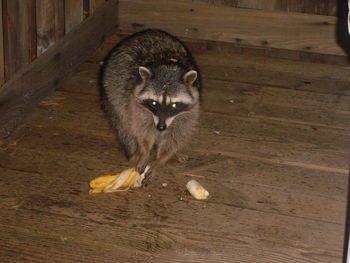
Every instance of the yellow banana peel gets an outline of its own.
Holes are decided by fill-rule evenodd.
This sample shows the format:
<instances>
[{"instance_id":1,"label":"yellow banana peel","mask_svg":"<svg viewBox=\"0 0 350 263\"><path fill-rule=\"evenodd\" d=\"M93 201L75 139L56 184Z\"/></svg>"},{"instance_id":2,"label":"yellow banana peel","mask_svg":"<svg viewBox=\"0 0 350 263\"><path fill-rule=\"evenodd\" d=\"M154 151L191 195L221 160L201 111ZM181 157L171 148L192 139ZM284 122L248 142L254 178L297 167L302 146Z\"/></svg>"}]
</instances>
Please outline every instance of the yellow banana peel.
<instances>
[{"instance_id":1,"label":"yellow banana peel","mask_svg":"<svg viewBox=\"0 0 350 263\"><path fill-rule=\"evenodd\" d=\"M89 184L92 189L103 189L113 181L119 177L120 175L120 173L116 173L115 175L111 175L109 174L100 176L91 180Z\"/></svg>"},{"instance_id":2,"label":"yellow banana peel","mask_svg":"<svg viewBox=\"0 0 350 263\"><path fill-rule=\"evenodd\" d=\"M119 191L125 191L132 187L140 187L145 173L148 169L147 166L144 173L140 175L135 168L126 169L120 173L117 173L113 175L109 174L97 177L91 180L89 184L91 188L89 194L105 193L109 193Z\"/></svg>"}]
</instances>

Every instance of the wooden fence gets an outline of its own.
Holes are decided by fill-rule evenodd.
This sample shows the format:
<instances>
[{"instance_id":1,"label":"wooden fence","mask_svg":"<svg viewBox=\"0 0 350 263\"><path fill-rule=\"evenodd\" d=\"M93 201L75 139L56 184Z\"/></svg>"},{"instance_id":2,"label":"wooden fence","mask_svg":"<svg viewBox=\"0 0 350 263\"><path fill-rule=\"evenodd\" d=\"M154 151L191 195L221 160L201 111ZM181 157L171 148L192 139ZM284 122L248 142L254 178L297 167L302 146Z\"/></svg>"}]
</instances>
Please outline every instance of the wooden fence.
<instances>
[{"instance_id":1,"label":"wooden fence","mask_svg":"<svg viewBox=\"0 0 350 263\"><path fill-rule=\"evenodd\" d=\"M75 27L92 14L100 6L106 1L103 0L20 0L1 0L1 7L0 43L0 86L7 81L17 72L26 65L30 64L35 59L56 43Z\"/></svg>"},{"instance_id":2,"label":"wooden fence","mask_svg":"<svg viewBox=\"0 0 350 263\"><path fill-rule=\"evenodd\" d=\"M0 138L9 136L33 107L58 86L62 79L78 65L83 62L103 43L106 38L117 30L118 22L118 0L1 0L1 6L2 24L0 28L0 80L1 84L0 91Z\"/></svg>"}]
</instances>

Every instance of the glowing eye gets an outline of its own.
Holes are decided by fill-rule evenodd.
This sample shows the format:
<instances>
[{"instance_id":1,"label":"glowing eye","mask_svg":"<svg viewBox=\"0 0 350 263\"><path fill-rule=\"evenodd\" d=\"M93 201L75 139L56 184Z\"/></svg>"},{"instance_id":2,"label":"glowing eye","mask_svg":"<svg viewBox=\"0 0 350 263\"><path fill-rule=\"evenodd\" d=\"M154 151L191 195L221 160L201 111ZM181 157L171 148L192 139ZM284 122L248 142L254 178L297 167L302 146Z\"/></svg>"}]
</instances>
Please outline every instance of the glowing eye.
<instances>
[{"instance_id":1,"label":"glowing eye","mask_svg":"<svg viewBox=\"0 0 350 263\"><path fill-rule=\"evenodd\" d=\"M171 106L171 108L175 109L177 106L177 104L176 103L172 103Z\"/></svg>"},{"instance_id":2,"label":"glowing eye","mask_svg":"<svg viewBox=\"0 0 350 263\"><path fill-rule=\"evenodd\" d=\"M157 104L157 102L153 100L152 102L151 102L153 106L156 106Z\"/></svg>"}]
</instances>

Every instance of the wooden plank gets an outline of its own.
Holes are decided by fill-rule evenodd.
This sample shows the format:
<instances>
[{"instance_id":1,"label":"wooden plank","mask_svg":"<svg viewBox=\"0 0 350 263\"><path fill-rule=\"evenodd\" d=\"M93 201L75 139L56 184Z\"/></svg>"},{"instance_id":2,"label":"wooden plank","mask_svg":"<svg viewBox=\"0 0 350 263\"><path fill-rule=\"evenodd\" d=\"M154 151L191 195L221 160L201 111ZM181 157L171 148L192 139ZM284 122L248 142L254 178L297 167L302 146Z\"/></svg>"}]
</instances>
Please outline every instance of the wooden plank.
<instances>
[{"instance_id":1,"label":"wooden plank","mask_svg":"<svg viewBox=\"0 0 350 263\"><path fill-rule=\"evenodd\" d=\"M27 24L28 30L28 37L27 41L29 42L29 62L31 62L37 58L37 28L36 19L37 21L36 14L36 0L31 0L29 1L28 2L28 12L27 10L28 16L28 26Z\"/></svg>"},{"instance_id":2,"label":"wooden plank","mask_svg":"<svg viewBox=\"0 0 350 263\"><path fill-rule=\"evenodd\" d=\"M238 152L247 158L255 156L260 160L278 163L299 167L306 167L323 171L332 171L347 174L349 168L348 157L348 150L350 142L348 135L335 134L331 136L327 133L319 132L316 137L312 128L302 126L293 128L287 126L281 127L273 123L266 123L262 124L252 119L250 123L247 122L242 125L240 119L222 115L221 120L225 120L225 123L217 122L217 114L208 114L203 116L203 122L206 124L204 128L198 135L198 140L210 137L211 143L207 145L215 154L226 154L230 156L229 152L236 153ZM326 145L332 144L337 150L324 148L324 151L319 151L319 144ZM239 140L234 140L228 145L227 140L237 138L246 138ZM252 129L256 129L260 136L256 136ZM216 135L215 131L219 131L220 135ZM297 134L297 137L292 137L292 134ZM240 129L234 129L234 127L240 127ZM254 146L259 143L259 147ZM330 138L336 139L334 141Z\"/></svg>"},{"instance_id":3,"label":"wooden plank","mask_svg":"<svg viewBox=\"0 0 350 263\"><path fill-rule=\"evenodd\" d=\"M277 120L292 125L305 125L315 130L320 130L337 133L350 134L350 113L349 109L350 99L348 96L342 97L335 95L312 93L305 91L294 91L296 90L264 86L250 85L239 83L222 82L216 80L204 79L207 89L207 96L212 98L210 103L204 102L203 108L209 112L266 120ZM217 96L218 89L220 93L226 95L225 99ZM287 97L293 98L293 102L286 100ZM217 87L214 92L212 87Z\"/></svg>"},{"instance_id":4,"label":"wooden plank","mask_svg":"<svg viewBox=\"0 0 350 263\"><path fill-rule=\"evenodd\" d=\"M64 37L65 33L65 9L64 2L62 1L57 2L56 0L55 5L55 10L56 8L55 17L55 37L56 41L57 41Z\"/></svg>"},{"instance_id":5,"label":"wooden plank","mask_svg":"<svg viewBox=\"0 0 350 263\"><path fill-rule=\"evenodd\" d=\"M7 82L15 73L35 59L36 55L36 28L35 19L36 21L35 12L35 0L23 1L15 1L3 0L3 16L4 38L5 78Z\"/></svg>"},{"instance_id":6,"label":"wooden plank","mask_svg":"<svg viewBox=\"0 0 350 263\"><path fill-rule=\"evenodd\" d=\"M282 207L286 214L293 215L291 207L301 211L304 205L309 209L303 212L297 212L300 216L312 218L321 221L327 221L340 222L341 218L330 211L338 206L342 212L345 206L347 187L347 174L338 173L333 171L324 171L297 166L292 166L265 160L251 156L232 154L230 156L210 154L200 151L199 145L193 143L192 148L184 151L190 157L188 162L185 166L177 163L175 159L170 161L169 165L163 169L156 181L155 186L162 182L170 182L182 185L193 176L198 176L200 180L204 180L208 186L217 185L226 185L225 189L237 188L234 192L241 192L242 196L251 195L239 190L246 188L247 192L251 188L259 191L245 201L246 207L255 207L260 211L282 213L273 207ZM74 129L65 122L64 115L60 118L55 117L61 121L64 129L59 129L52 125L45 127L43 122L39 123L37 119L32 119L36 122L23 130L29 134L25 137L15 138L2 146L0 166L4 169L31 174L44 175L52 172L53 166L62 174L71 174L73 170L76 178L86 182L102 174L106 174L130 167L130 163L123 157L121 149L116 146L115 137L102 120L98 123L105 129L103 134L102 129L92 131L82 128ZM282 196L281 200L277 200L269 206L256 207L254 203L248 206L248 201L252 199L257 200L260 193L264 193L269 189L277 194L275 196ZM312 201L307 204L300 205L292 205L285 201L284 192L297 197L292 200L299 200L301 195ZM320 199L331 202L329 210L319 213L318 206ZM228 201L226 194L215 193L216 198L232 204L237 204L242 198ZM36 136L43 138L41 142L29 142ZM50 144L50 140L57 141L54 146L46 149L45 145ZM86 184L84 190L87 191Z\"/></svg>"},{"instance_id":7,"label":"wooden plank","mask_svg":"<svg viewBox=\"0 0 350 263\"><path fill-rule=\"evenodd\" d=\"M56 88L62 78L78 64L82 62L103 42L106 37L116 30L117 22L117 13L115 12L117 4L117 0L109 0L105 5L95 12L95 14L87 19L71 33L66 36L65 41L60 42L37 59L30 65L24 68L10 81L1 89L0 96L0 137L5 137L9 135L31 108L51 91ZM32 83L38 84L32 87Z\"/></svg>"},{"instance_id":8,"label":"wooden plank","mask_svg":"<svg viewBox=\"0 0 350 263\"><path fill-rule=\"evenodd\" d=\"M36 4L37 24L37 50L38 56L45 52L48 48L52 46L60 39L64 36L64 1L46 0L37 0Z\"/></svg>"},{"instance_id":9,"label":"wooden plank","mask_svg":"<svg viewBox=\"0 0 350 263\"><path fill-rule=\"evenodd\" d=\"M276 2L276 0L263 0L265 1L257 0L193 0L193 2L202 2L210 4L228 6L238 8L245 8L263 10L275 10ZM188 1L186 0L181 0L184 1Z\"/></svg>"},{"instance_id":10,"label":"wooden plank","mask_svg":"<svg viewBox=\"0 0 350 263\"><path fill-rule=\"evenodd\" d=\"M101 259L101 255L103 254L104 262L115 262L115 259L122 260L122 262L130 262L126 256L124 251L116 246L103 242L87 241L79 237L72 239L70 235L68 235L60 231L65 231L65 228L60 228L52 233L35 233L32 228L27 229L19 226L8 226L1 223L1 236L0 238L2 245L0 249L2 262L6 262L10 263L15 262L64 262L68 263L75 262L79 263L92 262L99 262ZM23 249L17 250L16 246L20 245Z\"/></svg>"},{"instance_id":11,"label":"wooden plank","mask_svg":"<svg viewBox=\"0 0 350 263\"><path fill-rule=\"evenodd\" d=\"M193 52L202 51L200 52L214 51L219 53L230 54L241 54L245 56L258 57L265 57L281 59L287 59L291 61L298 61L315 63L324 64L339 65L347 67L349 63L347 57L343 55L334 55L318 53L313 53L306 51L291 50L274 48L270 47L268 48L260 46L247 46L240 44L229 42L212 40L196 39L189 37L180 37L182 41L187 42L187 44L192 51ZM124 37L134 32L134 31L126 32L128 31L118 31L117 35L120 37ZM346 40L341 47L345 50L347 50L347 45ZM139 27L140 25L137 24L133 26Z\"/></svg>"},{"instance_id":12,"label":"wooden plank","mask_svg":"<svg viewBox=\"0 0 350 263\"><path fill-rule=\"evenodd\" d=\"M336 0L323 0L311 1L305 0L303 1L286 0L282 1L276 1L276 9L279 10L284 10L294 12L300 12L312 14L324 15L335 16L337 15L337 11L338 1Z\"/></svg>"},{"instance_id":13,"label":"wooden plank","mask_svg":"<svg viewBox=\"0 0 350 263\"><path fill-rule=\"evenodd\" d=\"M280 11L297 12L322 15L327 15L336 16L337 6L337 0L319 0L315 1L305 0L259 0L195 0L193 1L203 2L211 4L224 5L233 7L254 9L263 10ZM188 1L184 0L182 1Z\"/></svg>"},{"instance_id":14,"label":"wooden plank","mask_svg":"<svg viewBox=\"0 0 350 263\"><path fill-rule=\"evenodd\" d=\"M191 169L189 167L196 164L200 158L211 158L216 156L200 151L200 146L196 142L197 147L192 151L188 151L192 159L185 169L170 163L170 168L163 170L154 183L157 187L163 181L173 184L180 188L185 185L189 178L181 174L201 175L201 180L215 198L215 202L263 212L269 214L276 214L342 225L345 214L346 200L346 186L340 184L346 182L346 176L332 171L319 171L302 167L291 167L281 164L277 165L259 160L248 160L242 157L233 159L229 156L213 158L213 162L209 166L205 164ZM13 150L11 156L1 155L0 167L10 170L41 176L47 173L52 173L52 166L56 166L52 159L60 158L60 166L66 163L66 167L58 169L60 173L72 176L72 169L77 180L90 179L101 174L128 168L128 162L119 154L104 154L102 153L112 147L114 141L110 140L110 148L103 137L100 144L97 137L87 137L84 133L76 134L69 133L59 129L31 129L35 130L25 140L38 136L44 138L41 145L29 147L27 142L19 141L17 146ZM299 189L286 182L279 185L275 182L271 185L265 180L283 180L283 176L293 178L295 172L299 172L296 179L300 182L307 181L309 185L301 184ZM311 182L319 179L329 182L328 188L338 188L335 195L328 195L332 191L322 192L324 188L317 183L312 190L308 190ZM260 168L261 184L254 182L237 181L240 177L249 176ZM57 141L54 148L46 149L44 145L50 140ZM73 138L82 138L81 146L74 142ZM91 161L96 156L103 156L103 160L97 160ZM319 206L327 207L326 211L320 211ZM59 135L47 136L48 133L59 133ZM178 179L173 179L173 174L179 174ZM41 157L40 152L44 152L47 158ZM221 170L219 166L224 166L226 170ZM214 186L220 186L221 192ZM65 145L66 149L62 149L61 145ZM95 149L91 149L91 145L95 145ZM247 164L252 165L251 171ZM74 162L79 164L74 167ZM34 156L39 160L33 160ZM86 195L89 189L85 189ZM40 143L35 139L36 144ZM242 173L240 176L237 170ZM272 171L277 168L277 172ZM281 170L285 174L280 174ZM329 179L333 177L333 182Z\"/></svg>"},{"instance_id":15,"label":"wooden plank","mask_svg":"<svg viewBox=\"0 0 350 263\"><path fill-rule=\"evenodd\" d=\"M212 86L208 86L208 89L215 89L215 91L206 92L204 96L212 99L204 100L203 109L205 113L202 118L208 119L215 118L216 115L220 116L225 119L230 123L246 122L244 126L241 130L237 130L237 133L245 133L247 137L251 134L250 140L254 140L254 135L248 130L259 131L263 134L270 128L270 132L265 133L272 136L268 139L267 137L261 138L261 145L269 144L273 142L282 142L285 133L293 132L299 136L293 140L298 141L301 150L303 144L308 145L309 150L318 148L317 141L321 142L326 145L332 143L338 146L327 154L327 151L323 151L324 158L318 159L317 154L314 154L314 161L320 165L324 163L323 159L331 159L335 158L334 154L338 151L338 154L345 153L347 145L349 142L349 126L347 121L349 117L335 111L338 100L331 101L326 103L312 103L312 98L313 94L308 94L301 92L286 93L285 96L294 96L296 102L295 106L279 105L278 100L283 101L284 94L275 88L269 88L267 93L258 89L246 89L241 86L237 91L231 91L231 88L227 88L227 83L222 83L226 86L219 86L223 84L215 81ZM42 102L42 107L50 109L51 115L62 114L66 120L64 122L66 126L73 130L82 129L94 132L101 132L101 136L107 136L100 127L104 127L97 119L91 119L92 123L86 123L76 128L74 117L74 113L78 111L86 117L93 114L89 109L89 107L93 107L94 103L99 103L98 99L94 98L89 99L89 96L79 93L75 96L69 96L65 93L59 93L58 98ZM222 127L218 127L205 128L205 133L213 133L213 140L220 140L219 136L215 137L214 130L221 131L221 135L225 137ZM275 146L281 149L281 155L285 151L286 156L293 149L287 144L283 146ZM344 164L334 168L346 169L346 155L344 155L343 163ZM87 108L77 108L77 101L81 102L78 105L89 102ZM304 103L309 108L303 111L298 109ZM217 91L226 96L218 99ZM276 162L281 162L283 158L275 156ZM295 159L286 159L286 161L298 161ZM86 83L84 86L88 88L91 84ZM74 86L74 82L70 82L70 87ZM32 123L36 123L35 119L31 119ZM265 155L261 152L259 156L263 157ZM316 107L324 107L324 110L319 109ZM76 83L81 85L78 79ZM306 139L311 136L314 139ZM296 158L299 154L293 154ZM231 99L236 102L230 103ZM326 118L318 117L324 115ZM301 101L302 96L306 97ZM241 91L243 95L238 95ZM257 94L255 98L253 94ZM51 128L59 128L55 126ZM228 134L225 136L233 136ZM96 135L99 133L92 133Z\"/></svg>"},{"instance_id":16,"label":"wooden plank","mask_svg":"<svg viewBox=\"0 0 350 263\"><path fill-rule=\"evenodd\" d=\"M83 19L86 19L90 14L91 7L90 6L90 0L83 0Z\"/></svg>"},{"instance_id":17,"label":"wooden plank","mask_svg":"<svg viewBox=\"0 0 350 263\"><path fill-rule=\"evenodd\" d=\"M83 6L84 0L65 0L65 25L66 33L70 32L73 28L82 22L84 17L83 8Z\"/></svg>"},{"instance_id":18,"label":"wooden plank","mask_svg":"<svg viewBox=\"0 0 350 263\"><path fill-rule=\"evenodd\" d=\"M3 8L2 0L0 2L0 88L1 90L1 86L4 84L5 80L5 69L4 52L4 47L3 22L2 8Z\"/></svg>"},{"instance_id":19,"label":"wooden plank","mask_svg":"<svg viewBox=\"0 0 350 263\"><path fill-rule=\"evenodd\" d=\"M102 4L107 0L90 0L89 7L90 5L90 13L93 13L100 5L104 5Z\"/></svg>"},{"instance_id":20,"label":"wooden plank","mask_svg":"<svg viewBox=\"0 0 350 263\"><path fill-rule=\"evenodd\" d=\"M237 4L237 7L244 8L254 9L263 10L275 10L274 8L276 4L276 0L269 0L265 1L257 0L239 0Z\"/></svg>"},{"instance_id":21,"label":"wooden plank","mask_svg":"<svg viewBox=\"0 0 350 263\"><path fill-rule=\"evenodd\" d=\"M196 49L197 45L193 45L189 41L189 45L195 53L195 57L200 65L205 78L262 86L261 85L271 86L284 89L300 90L324 94L330 94L344 96L350 96L350 91L348 88L350 81L349 68L338 65L333 65L309 63L301 63L297 61L289 61L285 63L286 60L269 58L267 67L265 56L250 56L238 54L228 53L223 50L216 50L209 52L205 50ZM303 70L299 70L302 64ZM217 75L221 72L224 74Z\"/></svg>"},{"instance_id":22,"label":"wooden plank","mask_svg":"<svg viewBox=\"0 0 350 263\"><path fill-rule=\"evenodd\" d=\"M278 50L290 50L295 52L299 52L299 57L313 56L317 54L346 57L345 53L338 45L334 37L336 28L336 18L328 16L316 16L302 14L271 11L263 11L231 8L227 8L220 6L211 6L201 3L170 1L148 1L140 0L128 1L122 0L120 3L120 10L121 20L120 28L129 32L151 27L164 29L180 37L185 37L210 41L222 41L238 47L259 47L264 52L270 52L279 55Z\"/></svg>"},{"instance_id":23,"label":"wooden plank","mask_svg":"<svg viewBox=\"0 0 350 263\"><path fill-rule=\"evenodd\" d=\"M244 158L279 164L284 164L289 166L307 168L316 170L347 174L349 167L347 150L350 144L350 139L348 134L332 133L320 129L316 131L310 127L302 125L279 125L277 121L271 121L230 116L228 115L220 115L208 112L202 114L202 126L194 139L194 144L203 141L207 141L207 147L211 148L211 153ZM87 131L90 127L92 135L98 135L100 128L93 128L94 124L98 124L97 120L93 120L92 124L83 124L77 128L73 121L65 121L66 129L69 127L71 132L79 133L84 130ZM38 134L30 143L27 147L32 148L35 144L39 144L42 137ZM54 136L50 139L55 140L47 149L57 148L56 142L60 146L59 137ZM71 149L67 146L64 150L64 154L68 154ZM67 119L72 118L73 110L71 110L72 113L65 115ZM53 107L52 117L55 118L57 112ZM51 126L51 130L59 129L58 125ZM89 111L84 111L83 115L89 117ZM36 131L40 133L40 129L34 127L32 132ZM204 147L198 150L206 152ZM254 147L257 143L260 147ZM326 145L332 145L331 149ZM234 127L241 127L235 130ZM78 138L80 135L73 135ZM237 137L237 141L232 139ZM259 136L255 135L259 132ZM219 134L215 133L216 130Z\"/></svg>"},{"instance_id":24,"label":"wooden plank","mask_svg":"<svg viewBox=\"0 0 350 263\"><path fill-rule=\"evenodd\" d=\"M296 255L306 262L315 262L307 255L313 251L312 255L319 258L326 263L340 257L343 225L307 218L308 212L315 211L323 215L328 214L341 221L341 210L333 211L336 201L330 198L323 204L328 210L319 210L320 204L310 202L310 195L305 196L288 188L282 191L286 196L276 195L276 191L267 186L255 190L256 182L250 189L249 184L240 185L235 182L236 176L228 170L240 167L241 163L234 160L226 160L219 157L214 163L216 167L198 169L207 179L200 179L209 189L212 195L211 200L202 205L183 193L183 188L188 178L181 176L174 178L173 174L165 174L154 182L156 186L165 181L169 184L168 188L151 187L146 191L136 191L106 196L87 197L87 176L93 168L104 167L105 158L98 160L84 156L73 158L58 153L39 151L24 151L19 142L18 146L12 147L7 151L10 158L5 159L1 158L1 164L11 168L0 169L7 187L2 189L3 197L0 206L4 212L0 218L0 223L5 227L13 227L20 232L50 234L73 239L77 246L92 246L92 252L96 247L112 248L109 244L113 244L126 253L137 251L142 254L165 256L166 250L174 251L183 246L196 247L201 258L204 249L210 247L212 251L228 258L227 260L238 252L242 253L256 247L272 251L265 258L282 257L281 250L288 255L293 251L293 256L285 258L286 262L294 262ZM145 237L155 235L154 230L159 231L156 240L149 240L149 246L145 247ZM214 171L225 164L228 169L222 176ZM219 236L225 228L227 241L225 246ZM113 243L114 235L104 235L110 233L110 226L119 237ZM19 227L27 217L29 229ZM322 203L324 199L315 195L315 199ZM177 254L171 262L180 261ZM10 248L14 249L16 243L12 240ZM222 218L213 222L213 213L216 209L215 219ZM2 235L6 242L11 235ZM13 196L14 189L22 195ZM246 175L247 171L241 168L242 176ZM94 231L84 231L86 225ZM249 257L255 258L255 254L245 253ZM96 140L95 150L101 147ZM84 165L93 160L97 160L93 164ZM35 249L31 248L29 254L35 253ZM36 224L30 220L36 220L42 224ZM24 238L19 238L17 242L22 243ZM299 208L305 209L301 216ZM72 253L67 253L67 258L72 257ZM190 217L192 213L197 214L195 218ZM21 162L14 162L21 156ZM236 223L230 225L233 217ZM134 229L133 224L142 227ZM44 236L34 238L40 241ZM48 240L48 246L55 242ZM268 171L261 171L266 174L269 179ZM183 202L176 200L182 196ZM15 221L6 218L13 218L16 213ZM342 210L346 211L344 201ZM277 235L276 230L284 232ZM166 232L172 237L168 240ZM222 225L221 219L228 224ZM256 169L262 169L258 163ZM289 214L283 214L284 208ZM61 252L67 249L60 247ZM116 158L116 166L120 159ZM179 172L179 167L173 171ZM346 195L344 190L342 199ZM236 242L232 239L236 235ZM270 247L271 241L275 245ZM317 175L312 173L307 176ZM8 209L9 205L14 208ZM221 250L222 246L227 249Z\"/></svg>"},{"instance_id":25,"label":"wooden plank","mask_svg":"<svg viewBox=\"0 0 350 263\"><path fill-rule=\"evenodd\" d=\"M0 216L1 232L1 240L5 245L1 247L1 258L8 259L11 255L16 254L26 261L37 262L46 262L49 257L59 258L59 262L96 262L97 256L105 262L116 262L120 259L124 262L189 262L193 263L208 262L274 262L292 263L296 261L314 263L319 262L330 263L337 262L341 257L341 227L324 223L306 222L302 219L268 216L252 211L241 212L241 209L213 203L208 203L205 207L197 202L180 202L175 199L160 201L155 200L142 193L135 193L132 198L115 197L90 199L86 202L82 202L71 193L70 199L39 195L31 195L23 201L31 208L3 209L4 213ZM211 220L214 213L220 221ZM161 219L165 213L172 216ZM334 233L340 233L335 239ZM165 212L165 205L170 212ZM298 232L298 228L306 230ZM138 201L141 205L133 204Z\"/></svg>"},{"instance_id":26,"label":"wooden plank","mask_svg":"<svg viewBox=\"0 0 350 263\"><path fill-rule=\"evenodd\" d=\"M331 262L341 256L341 248L343 225L308 219L299 215L298 208L315 206L313 210L325 214L325 210L320 210L319 205L311 204L308 196L298 205L294 205L298 195L302 199L302 194L288 190L284 190L286 200L275 197L275 191L262 187L257 191L247 192L244 187L235 183L235 176L228 171L221 176L214 171L223 165L222 160L230 168L240 167L240 163L233 160L229 163L221 158L217 159L216 168L203 169L199 171L212 170L210 175L214 177L201 180L209 188L213 197L203 206L200 202L192 201L190 197L183 193L183 187L188 179L182 176L175 177L171 174L165 174L161 180L155 180L156 186L165 181L170 185L167 189L156 187L152 187L147 190L111 195L87 196L86 176L105 161L104 158L88 166L83 165L96 158L88 159L84 156L73 158L58 153L54 156L49 152L37 151L35 155L32 149L27 153L20 148L20 143L7 151L10 158L0 160L5 166L13 168L0 169L7 186L2 188L3 198L0 206L3 212L0 218L2 229L12 229L11 233L2 232L2 238L8 246L3 246L4 252L0 254L4 257L20 243L25 242L26 238L19 238L15 241L9 237L25 232L33 236L36 242L46 242L50 248L55 242L44 237L62 237L68 242L67 247L75 246L88 247L93 251L97 248L112 252L113 245L127 254L137 252L142 255L165 257L168 252L174 252L183 247L196 249L201 262L206 262L202 255L208 247L216 255L224 257L224 262L232 262L232 257L238 254L237 261L242 260L241 253L255 261L256 255L248 251L256 247L271 252L265 254L266 260L281 257L287 262L293 262L297 256L304 262L317 262L314 256L323 262ZM25 246L25 250L31 255L54 253L49 250L44 252L37 251L32 247ZM280 214L278 202L287 202L281 207L290 211L293 216ZM339 210L334 214L332 207L337 201L333 201L327 211L340 221ZM181 262L189 258L180 258L176 253L170 262ZM76 253L63 252L71 261ZM104 260L109 260L108 253L99 253ZM34 171L25 171L23 165L29 165ZM14 162L21 155L21 163ZM66 247L59 247L59 251L66 251ZM13 196L14 189L21 195ZM86 227L92 231L83 231ZM156 235L156 239L147 238ZM248 171L242 169L243 175ZM97 142L96 149L101 146ZM26 219L28 224L22 224ZM224 229L226 234L222 237ZM181 196L183 201L178 201ZM322 202L321 196L318 200Z\"/></svg>"}]
</instances>

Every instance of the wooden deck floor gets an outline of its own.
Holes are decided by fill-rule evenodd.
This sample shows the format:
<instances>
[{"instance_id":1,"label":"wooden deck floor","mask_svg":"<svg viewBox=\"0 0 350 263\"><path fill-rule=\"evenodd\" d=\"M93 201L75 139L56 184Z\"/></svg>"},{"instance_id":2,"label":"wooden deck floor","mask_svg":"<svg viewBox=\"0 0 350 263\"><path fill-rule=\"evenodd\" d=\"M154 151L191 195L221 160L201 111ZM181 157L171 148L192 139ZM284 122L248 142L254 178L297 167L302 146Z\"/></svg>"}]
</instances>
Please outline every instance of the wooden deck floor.
<instances>
[{"instance_id":1,"label":"wooden deck floor","mask_svg":"<svg viewBox=\"0 0 350 263\"><path fill-rule=\"evenodd\" d=\"M98 175L122 170L130 165L121 154L99 104L97 88L97 76L101 58L118 39L114 36L88 61L64 81L63 85L36 108L12 137L0 143L0 262L221 262L330 263L341 262L343 246L349 166L350 124L350 69L339 66L295 62L198 50L194 54L202 68L205 88L203 110L200 127L190 147L185 152L191 157L186 165L172 160L148 188L113 194L88 195L88 181ZM208 189L211 195L207 201L196 201L185 192L185 185L192 175L199 176L198 180Z\"/></svg>"}]
</instances>

